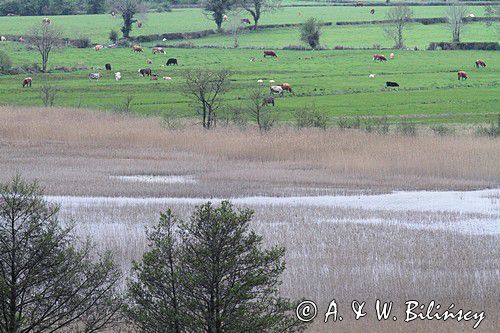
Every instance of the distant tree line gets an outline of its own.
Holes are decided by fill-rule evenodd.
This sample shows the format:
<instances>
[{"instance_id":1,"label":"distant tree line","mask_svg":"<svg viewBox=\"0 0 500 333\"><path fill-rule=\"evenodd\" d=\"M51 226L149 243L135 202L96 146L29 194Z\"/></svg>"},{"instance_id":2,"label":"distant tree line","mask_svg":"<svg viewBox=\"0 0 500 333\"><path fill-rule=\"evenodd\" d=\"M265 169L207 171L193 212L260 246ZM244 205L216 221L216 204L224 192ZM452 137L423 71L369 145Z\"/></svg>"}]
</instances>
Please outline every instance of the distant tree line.
<instances>
[{"instance_id":1,"label":"distant tree line","mask_svg":"<svg viewBox=\"0 0 500 333\"><path fill-rule=\"evenodd\" d=\"M84 14L101 14L109 11L111 7L109 4L108 0L0 0L0 15L4 16L10 14L26 16L45 15L61 15ZM150 3L152 7L161 8L166 8L170 5L171 1L167 0L145 0L145 2ZM183 2L178 0L175 2Z\"/></svg>"}]
</instances>

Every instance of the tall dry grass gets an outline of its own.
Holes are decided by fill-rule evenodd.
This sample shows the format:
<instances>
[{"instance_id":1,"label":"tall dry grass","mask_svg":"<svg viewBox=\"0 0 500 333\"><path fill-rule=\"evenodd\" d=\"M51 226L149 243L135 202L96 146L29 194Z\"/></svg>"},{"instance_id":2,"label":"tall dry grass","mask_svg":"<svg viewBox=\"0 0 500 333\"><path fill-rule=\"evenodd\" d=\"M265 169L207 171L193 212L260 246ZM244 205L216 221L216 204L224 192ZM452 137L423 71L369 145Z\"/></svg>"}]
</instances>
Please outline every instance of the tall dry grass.
<instances>
[{"instance_id":1,"label":"tall dry grass","mask_svg":"<svg viewBox=\"0 0 500 333\"><path fill-rule=\"evenodd\" d=\"M263 187L267 184L322 187L326 186L381 189L403 188L408 189L464 189L499 186L500 179L500 141L468 135L453 137L380 135L357 131L323 130L279 128L264 135L253 129L222 128L206 131L197 126L187 126L181 130L167 130L161 127L159 119L137 117L75 109L53 108L49 109L0 107L0 135L3 162L23 152L23 158L34 155L42 161L47 156L61 158L75 171L84 164L87 172L92 172L96 167L89 162L101 164L112 159L121 167L105 166L110 174L124 173L171 174L194 174L207 182L249 182ZM84 157L84 161L77 160Z\"/></svg>"}]
</instances>

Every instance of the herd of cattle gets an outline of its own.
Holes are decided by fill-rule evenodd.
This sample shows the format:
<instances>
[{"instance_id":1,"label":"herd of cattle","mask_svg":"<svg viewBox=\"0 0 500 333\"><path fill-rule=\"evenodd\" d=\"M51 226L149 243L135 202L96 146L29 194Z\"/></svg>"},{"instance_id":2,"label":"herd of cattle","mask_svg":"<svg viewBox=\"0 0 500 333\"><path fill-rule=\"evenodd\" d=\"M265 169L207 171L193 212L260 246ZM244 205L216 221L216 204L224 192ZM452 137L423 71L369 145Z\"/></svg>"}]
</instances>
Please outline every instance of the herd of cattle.
<instances>
[{"instance_id":1,"label":"herd of cattle","mask_svg":"<svg viewBox=\"0 0 500 333\"><path fill-rule=\"evenodd\" d=\"M292 86L288 83L284 83L280 85L271 85L270 90L270 96L265 97L263 101L263 105L275 105L274 95L278 94L282 96L285 91L293 94ZM150 77L150 80L158 80L158 75L153 73L152 68L143 68L138 70L138 73L143 77ZM102 76L102 71L100 68L98 73L89 73L88 76L89 81L93 80L98 81ZM276 52L272 50L263 50L263 58L269 57L278 58L278 56ZM33 78L32 77L23 78L22 87L32 87ZM374 54L372 60L382 62L387 62L387 58L382 54ZM469 77L465 71L461 70L457 72L458 80L467 80ZM152 50L153 55L162 54L166 54L165 50L161 47L153 47ZM134 53L143 53L145 49L141 46L135 45L131 47L131 48ZM163 67L165 66L178 65L178 62L176 58L169 58ZM486 67L486 62L479 58L475 63L476 68L482 68ZM388 81L386 83L386 87L399 87L398 82ZM121 72L115 72L115 80L119 82L122 78ZM103 49L104 45L96 45L94 50L99 51ZM107 63L105 66L106 71L111 71L112 69L111 64ZM162 80L172 80L172 77L165 76ZM389 57L391 60L395 58L395 54L391 53ZM369 78L375 78L375 74L370 74ZM152 63L151 59L147 59L148 64ZM251 61L255 61L255 58L251 57ZM259 83L263 83L263 80L258 80ZM50 24L50 20L44 23ZM274 80L270 80L270 83L274 83Z\"/></svg>"}]
</instances>

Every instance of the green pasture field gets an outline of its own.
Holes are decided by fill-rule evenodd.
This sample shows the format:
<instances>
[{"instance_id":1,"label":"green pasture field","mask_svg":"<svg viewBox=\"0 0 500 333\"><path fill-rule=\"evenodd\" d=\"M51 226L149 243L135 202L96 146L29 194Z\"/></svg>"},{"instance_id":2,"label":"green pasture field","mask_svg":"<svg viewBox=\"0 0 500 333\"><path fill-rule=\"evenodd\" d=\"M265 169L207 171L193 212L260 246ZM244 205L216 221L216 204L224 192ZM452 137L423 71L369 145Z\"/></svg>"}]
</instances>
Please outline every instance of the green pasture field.
<instances>
[{"instance_id":1,"label":"green pasture field","mask_svg":"<svg viewBox=\"0 0 500 333\"><path fill-rule=\"evenodd\" d=\"M391 119L406 116L413 121L424 124L441 123L481 123L495 119L499 111L500 52L491 51L395 51L395 59L382 64L371 60L374 50L362 51L279 51L279 59L263 58L261 50L235 49L167 49L167 54L154 56L149 48L142 54L135 54L129 49L105 49L99 52L89 49L66 48L52 52L49 67L67 66L104 67L104 63L111 63L114 71L105 73L99 82L88 80L87 74L96 70L83 70L70 72L56 71L46 74L33 74L34 79L33 88L21 88L21 81L26 75L0 75L0 104L41 105L40 92L42 81L46 80L60 89L55 105L108 110L112 110L124 102L129 95L134 97L132 111L142 115L170 115L189 117L195 116L194 107L183 93L183 70L200 68L228 68L234 72L231 82L231 88L225 99L228 105L238 108L246 107L251 89L257 86L268 92L271 78L278 83L289 82L294 89L294 94L277 97L275 110L278 119L285 121L291 120L294 112L299 109L314 107L328 115L333 123L337 117L376 117L387 116ZM38 54L21 44L9 42L2 44L16 66L31 64L40 60ZM172 81L153 81L139 76L136 70L146 67L146 58L151 58L154 63L150 66L158 75L173 77ZM458 82L456 71L465 70L470 74L470 80ZM169 57L178 58L179 66L161 67ZM398 90L385 89L385 81L396 81L401 85ZM484 59L489 66L483 69L476 69L473 62L479 58ZM123 81L116 82L113 75L119 70L123 77ZM369 74L375 74L376 78L368 78ZM392 51L385 50L386 57ZM249 60L255 56L255 63ZM257 83L262 78L264 83Z\"/></svg>"},{"instance_id":2,"label":"green pasture field","mask_svg":"<svg viewBox=\"0 0 500 333\"><path fill-rule=\"evenodd\" d=\"M338 6L329 6L323 7L310 6L306 7L285 7L273 13L266 13L261 20L261 24L303 23L308 17L316 17L326 22L370 20L383 20L387 11L390 7L376 7L376 13L371 15L368 7ZM175 9L171 12L163 13L150 13L142 19L145 23L141 29L135 28L132 32L132 36L165 33L196 31L215 28L215 24L204 15L201 9ZM119 30L122 21L119 17L113 18L110 14L102 15L57 16L51 17L53 24L63 30L65 36L70 38L89 37L95 43L108 43L108 34L111 29ZM25 34L28 29L35 24L41 22L42 17L0 17L0 35L14 35ZM416 6L412 8L416 17L443 17L445 6ZM484 16L484 8L480 6L470 6L467 10L477 16ZM240 17L250 17L243 12ZM228 22L226 28L229 28L230 22Z\"/></svg>"},{"instance_id":3,"label":"green pasture field","mask_svg":"<svg viewBox=\"0 0 500 333\"><path fill-rule=\"evenodd\" d=\"M386 25L376 24L360 25L327 26L323 27L320 42L324 48L346 47L361 48L371 48L375 45L385 48L391 48L395 42L386 36L384 29ZM300 30L296 28L277 28L258 31L246 31L238 34L238 42L240 47L280 48L292 45L305 45L300 42ZM405 45L412 48L426 49L430 42L450 41L451 33L447 25L441 24L424 25L416 23L410 25L405 32ZM500 41L500 37L498 33L499 23L495 23L492 27L486 27L485 23L477 22L466 25L462 34L462 42L469 42L481 41L494 42ZM234 35L216 35L188 41L198 46L210 46L233 47L235 39ZM170 45L178 43L180 41L171 41ZM159 44L157 42L148 44Z\"/></svg>"}]
</instances>

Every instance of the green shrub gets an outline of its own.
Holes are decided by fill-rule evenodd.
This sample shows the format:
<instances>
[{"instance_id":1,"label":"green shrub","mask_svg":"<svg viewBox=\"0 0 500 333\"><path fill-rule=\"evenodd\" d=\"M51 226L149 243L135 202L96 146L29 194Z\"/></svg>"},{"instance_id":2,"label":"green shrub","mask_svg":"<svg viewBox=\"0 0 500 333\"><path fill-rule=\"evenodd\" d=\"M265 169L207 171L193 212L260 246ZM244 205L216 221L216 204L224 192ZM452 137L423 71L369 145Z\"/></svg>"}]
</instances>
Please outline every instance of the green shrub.
<instances>
[{"instance_id":1,"label":"green shrub","mask_svg":"<svg viewBox=\"0 0 500 333\"><path fill-rule=\"evenodd\" d=\"M414 136L417 134L416 125L413 123L405 119L403 119L398 125L397 129L400 134L407 136Z\"/></svg>"},{"instance_id":2,"label":"green shrub","mask_svg":"<svg viewBox=\"0 0 500 333\"><path fill-rule=\"evenodd\" d=\"M498 114L498 117L496 122L492 121L489 127L480 126L476 131L476 134L480 136L486 136L496 138L500 136L500 114Z\"/></svg>"},{"instance_id":3,"label":"green shrub","mask_svg":"<svg viewBox=\"0 0 500 333\"><path fill-rule=\"evenodd\" d=\"M12 66L12 62L10 58L6 52L2 50L0 50L0 70L2 71L6 71L10 70Z\"/></svg>"},{"instance_id":4,"label":"green shrub","mask_svg":"<svg viewBox=\"0 0 500 333\"><path fill-rule=\"evenodd\" d=\"M352 119L345 117L341 117L337 122L338 125L340 129L357 129L361 128L361 121L360 117L355 117L357 118Z\"/></svg>"},{"instance_id":5,"label":"green shrub","mask_svg":"<svg viewBox=\"0 0 500 333\"><path fill-rule=\"evenodd\" d=\"M451 128L444 125L439 125L431 127L431 129L434 133L435 135L442 136L453 135L455 132L454 128Z\"/></svg>"},{"instance_id":6,"label":"green shrub","mask_svg":"<svg viewBox=\"0 0 500 333\"><path fill-rule=\"evenodd\" d=\"M328 120L327 116L323 113L319 111L314 107L308 109L304 107L295 111L294 116L296 123L297 127L300 128L312 127L317 128L326 129Z\"/></svg>"},{"instance_id":7,"label":"green shrub","mask_svg":"<svg viewBox=\"0 0 500 333\"><path fill-rule=\"evenodd\" d=\"M312 49L316 49L320 44L319 39L320 41L321 29L322 23L317 19L312 17L307 20L301 28L301 33L300 40L305 43L309 45Z\"/></svg>"},{"instance_id":8,"label":"green shrub","mask_svg":"<svg viewBox=\"0 0 500 333\"><path fill-rule=\"evenodd\" d=\"M370 133L374 132L380 134L387 134L389 131L389 123L387 117L384 117L380 118L374 118L368 119L365 121L365 125L364 127L365 131Z\"/></svg>"}]
</instances>

